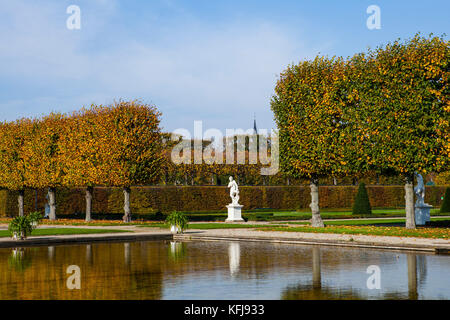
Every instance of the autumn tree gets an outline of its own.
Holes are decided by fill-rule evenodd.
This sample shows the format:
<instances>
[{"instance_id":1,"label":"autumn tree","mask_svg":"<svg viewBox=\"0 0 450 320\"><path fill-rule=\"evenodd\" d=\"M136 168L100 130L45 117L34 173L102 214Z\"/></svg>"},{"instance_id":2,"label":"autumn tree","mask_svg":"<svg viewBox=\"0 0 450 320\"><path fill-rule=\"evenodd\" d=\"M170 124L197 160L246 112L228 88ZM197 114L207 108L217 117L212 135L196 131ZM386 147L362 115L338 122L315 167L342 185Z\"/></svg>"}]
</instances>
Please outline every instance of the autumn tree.
<instances>
[{"instance_id":1,"label":"autumn tree","mask_svg":"<svg viewBox=\"0 0 450 320\"><path fill-rule=\"evenodd\" d=\"M449 124L450 114L449 95L450 57L449 42L441 38L431 36L427 38L418 35L403 43L397 41L356 56L352 60L352 66L359 75L352 83L351 96L355 118L353 121L359 137L367 142L364 146L364 154L378 172L387 171L402 175L405 179L406 228L415 228L413 181L415 171L423 174L448 170L450 158L450 144Z\"/></svg>"},{"instance_id":2,"label":"autumn tree","mask_svg":"<svg viewBox=\"0 0 450 320\"><path fill-rule=\"evenodd\" d=\"M130 199L130 187L134 185L154 183L160 181L164 157L162 139L160 128L160 114L155 107L135 101L126 102L120 101L109 107L93 107L96 113L95 128L96 132L98 160L101 164L100 179L104 185L122 187L124 195L124 211L123 222L131 222Z\"/></svg>"},{"instance_id":3,"label":"autumn tree","mask_svg":"<svg viewBox=\"0 0 450 320\"><path fill-rule=\"evenodd\" d=\"M33 122L30 132L29 139L26 140L23 149L23 158L25 169L24 176L28 185L37 188L48 188L49 204L50 209L49 220L56 220L56 188L64 186L64 164L60 158L60 141L63 130L67 120L66 116L59 113L52 113L49 115L41 118Z\"/></svg>"},{"instance_id":4,"label":"autumn tree","mask_svg":"<svg viewBox=\"0 0 450 320\"><path fill-rule=\"evenodd\" d=\"M351 166L355 160L362 158L355 154L359 149L349 126L350 121L346 113L347 95L347 80L345 76L346 63L340 58L333 58L317 57L312 61L304 61L296 65L289 66L281 75L277 83L271 105L279 131L280 165L284 173L295 178L306 178L310 179L311 196L312 226L321 228L324 224L320 216L318 187L320 178L332 175L340 176L352 170L359 170L360 164Z\"/></svg>"},{"instance_id":5,"label":"autumn tree","mask_svg":"<svg viewBox=\"0 0 450 320\"><path fill-rule=\"evenodd\" d=\"M99 128L99 124L102 120L101 108L94 107L74 112L66 119L60 141L60 160L64 168L65 174L63 180L65 186L70 187L85 187L86 211L85 221L91 221L93 190L96 185L102 185L106 183L107 172L103 168L102 154L98 151L104 149L101 144L108 144L107 138L101 136L102 132Z\"/></svg>"},{"instance_id":6,"label":"autumn tree","mask_svg":"<svg viewBox=\"0 0 450 320\"><path fill-rule=\"evenodd\" d=\"M31 129L33 125L33 120L24 118L13 122L5 122L0 124L0 186L9 190L13 190L18 191L18 210L19 216L24 216L24 192L26 187L29 187L25 178L24 146L26 142L30 137Z\"/></svg>"}]
</instances>

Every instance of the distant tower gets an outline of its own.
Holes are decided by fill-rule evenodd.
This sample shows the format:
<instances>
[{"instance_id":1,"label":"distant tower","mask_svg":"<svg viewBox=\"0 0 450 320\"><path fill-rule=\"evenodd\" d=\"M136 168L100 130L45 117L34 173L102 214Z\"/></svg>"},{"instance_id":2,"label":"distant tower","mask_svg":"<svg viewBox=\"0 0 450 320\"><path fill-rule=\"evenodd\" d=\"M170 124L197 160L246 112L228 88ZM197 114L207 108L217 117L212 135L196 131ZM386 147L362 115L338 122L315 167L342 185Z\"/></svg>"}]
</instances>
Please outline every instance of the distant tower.
<instances>
[{"instance_id":1,"label":"distant tower","mask_svg":"<svg viewBox=\"0 0 450 320\"><path fill-rule=\"evenodd\" d=\"M257 135L258 135L257 127L256 122L256 116L254 113L254 120L253 133Z\"/></svg>"}]
</instances>

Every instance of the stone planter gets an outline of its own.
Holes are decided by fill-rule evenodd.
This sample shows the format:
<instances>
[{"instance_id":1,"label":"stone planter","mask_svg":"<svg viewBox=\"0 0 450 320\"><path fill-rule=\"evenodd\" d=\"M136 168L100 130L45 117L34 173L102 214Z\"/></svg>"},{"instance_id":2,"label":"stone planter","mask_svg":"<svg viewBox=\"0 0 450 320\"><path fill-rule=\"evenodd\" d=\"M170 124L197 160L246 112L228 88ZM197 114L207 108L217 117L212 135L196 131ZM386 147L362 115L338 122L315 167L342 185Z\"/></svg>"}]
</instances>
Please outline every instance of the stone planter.
<instances>
[{"instance_id":1,"label":"stone planter","mask_svg":"<svg viewBox=\"0 0 450 320\"><path fill-rule=\"evenodd\" d=\"M174 234L182 233L182 229L181 231L176 225L171 225L170 231Z\"/></svg>"},{"instance_id":2,"label":"stone planter","mask_svg":"<svg viewBox=\"0 0 450 320\"><path fill-rule=\"evenodd\" d=\"M13 240L23 240L25 239L25 235L23 231L19 231L21 232L14 232L13 235Z\"/></svg>"}]
</instances>

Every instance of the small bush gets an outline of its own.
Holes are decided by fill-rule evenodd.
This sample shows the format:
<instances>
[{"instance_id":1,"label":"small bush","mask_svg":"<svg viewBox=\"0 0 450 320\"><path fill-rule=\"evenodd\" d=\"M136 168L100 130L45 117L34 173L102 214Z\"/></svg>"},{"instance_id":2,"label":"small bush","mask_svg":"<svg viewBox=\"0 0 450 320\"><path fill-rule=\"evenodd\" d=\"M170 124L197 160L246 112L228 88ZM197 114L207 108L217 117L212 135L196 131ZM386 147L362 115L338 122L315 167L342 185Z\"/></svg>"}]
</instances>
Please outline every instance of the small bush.
<instances>
[{"instance_id":1,"label":"small bush","mask_svg":"<svg viewBox=\"0 0 450 320\"><path fill-rule=\"evenodd\" d=\"M372 213L371 208L371 207L368 195L367 190L364 183L362 181L359 185L358 190L353 206L352 213L353 215L370 214Z\"/></svg>"},{"instance_id":2,"label":"small bush","mask_svg":"<svg viewBox=\"0 0 450 320\"><path fill-rule=\"evenodd\" d=\"M447 187L445 193L443 201L440 209L440 213L450 213L450 187Z\"/></svg>"}]
</instances>

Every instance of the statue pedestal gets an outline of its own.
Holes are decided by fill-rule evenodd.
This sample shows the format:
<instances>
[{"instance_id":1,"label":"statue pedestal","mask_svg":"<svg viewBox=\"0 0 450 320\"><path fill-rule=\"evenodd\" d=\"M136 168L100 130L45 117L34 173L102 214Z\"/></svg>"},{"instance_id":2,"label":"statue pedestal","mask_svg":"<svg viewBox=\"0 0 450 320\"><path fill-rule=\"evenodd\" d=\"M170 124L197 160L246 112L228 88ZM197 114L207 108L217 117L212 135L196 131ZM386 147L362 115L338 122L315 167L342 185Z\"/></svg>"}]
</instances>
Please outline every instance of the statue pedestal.
<instances>
[{"instance_id":1,"label":"statue pedestal","mask_svg":"<svg viewBox=\"0 0 450 320\"><path fill-rule=\"evenodd\" d=\"M228 218L224 221L229 222L244 222L244 220L241 215L241 210L243 206L243 205L236 204L238 205L232 204L230 204L226 206L228 209Z\"/></svg>"},{"instance_id":2,"label":"statue pedestal","mask_svg":"<svg viewBox=\"0 0 450 320\"><path fill-rule=\"evenodd\" d=\"M415 207L415 219L416 225L426 225L424 224L428 221L430 221L430 209L434 206L424 203L421 204L416 204Z\"/></svg>"}]
</instances>

